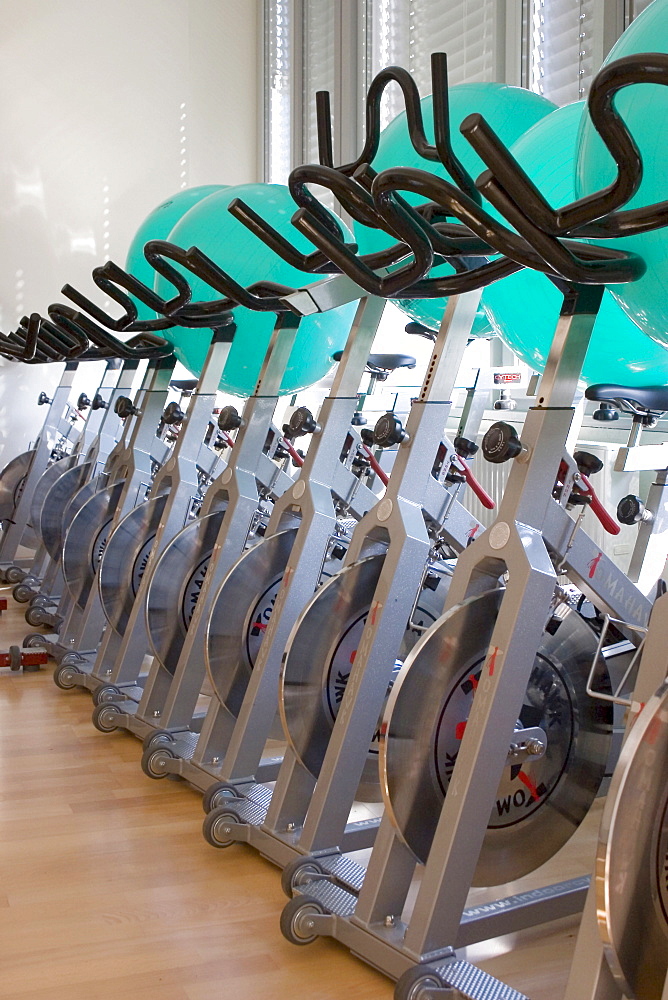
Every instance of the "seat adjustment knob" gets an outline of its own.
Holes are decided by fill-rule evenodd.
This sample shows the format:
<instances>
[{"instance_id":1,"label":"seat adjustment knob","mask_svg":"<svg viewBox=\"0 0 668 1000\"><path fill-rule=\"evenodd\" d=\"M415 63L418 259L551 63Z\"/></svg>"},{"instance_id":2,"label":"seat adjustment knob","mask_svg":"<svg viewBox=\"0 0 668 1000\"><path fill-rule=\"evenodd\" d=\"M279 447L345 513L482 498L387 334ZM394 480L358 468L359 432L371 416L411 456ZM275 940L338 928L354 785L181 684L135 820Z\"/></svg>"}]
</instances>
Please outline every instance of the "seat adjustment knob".
<instances>
[{"instance_id":1,"label":"seat adjustment knob","mask_svg":"<svg viewBox=\"0 0 668 1000\"><path fill-rule=\"evenodd\" d=\"M407 435L400 420L391 412L386 412L377 421L373 431L374 443L381 447L386 448L399 444L407 438Z\"/></svg>"},{"instance_id":2,"label":"seat adjustment knob","mask_svg":"<svg viewBox=\"0 0 668 1000\"><path fill-rule=\"evenodd\" d=\"M627 525L632 525L647 520L651 519L652 515L646 508L642 499L632 494L629 494L620 500L617 507L617 518L620 523Z\"/></svg>"},{"instance_id":3,"label":"seat adjustment knob","mask_svg":"<svg viewBox=\"0 0 668 1000\"><path fill-rule=\"evenodd\" d=\"M241 426L242 420L236 408L232 405L228 405L221 408L217 421L219 429L228 432Z\"/></svg>"},{"instance_id":4,"label":"seat adjustment knob","mask_svg":"<svg viewBox=\"0 0 668 1000\"><path fill-rule=\"evenodd\" d=\"M517 457L523 450L522 442L518 436L515 427L503 421L498 421L489 428L482 441L482 449L485 459L494 464L500 464Z\"/></svg>"}]
</instances>

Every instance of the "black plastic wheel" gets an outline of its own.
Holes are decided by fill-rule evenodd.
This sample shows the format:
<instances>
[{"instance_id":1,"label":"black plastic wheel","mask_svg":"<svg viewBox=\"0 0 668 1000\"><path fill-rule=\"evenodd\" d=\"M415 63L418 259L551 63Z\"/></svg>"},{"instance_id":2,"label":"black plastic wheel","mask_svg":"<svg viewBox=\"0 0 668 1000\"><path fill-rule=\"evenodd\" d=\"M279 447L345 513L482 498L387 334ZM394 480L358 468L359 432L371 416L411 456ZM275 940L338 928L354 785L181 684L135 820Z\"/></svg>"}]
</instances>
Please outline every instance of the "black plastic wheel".
<instances>
[{"instance_id":1,"label":"black plastic wheel","mask_svg":"<svg viewBox=\"0 0 668 1000\"><path fill-rule=\"evenodd\" d=\"M24 638L21 645L25 648L29 648L40 647L44 645L44 633L28 633Z\"/></svg>"},{"instance_id":2,"label":"black plastic wheel","mask_svg":"<svg viewBox=\"0 0 668 1000\"><path fill-rule=\"evenodd\" d=\"M313 858L298 857L289 863L283 870L281 874L281 886L287 898L292 898L296 890L303 888L325 873L321 865Z\"/></svg>"},{"instance_id":3,"label":"black plastic wheel","mask_svg":"<svg viewBox=\"0 0 668 1000\"><path fill-rule=\"evenodd\" d=\"M112 684L108 684L97 688L93 695L93 702L96 706L116 701L122 697L122 694L119 688Z\"/></svg>"},{"instance_id":4,"label":"black plastic wheel","mask_svg":"<svg viewBox=\"0 0 668 1000\"><path fill-rule=\"evenodd\" d=\"M25 578L26 574L26 571L16 566L9 566L4 572L4 576L6 584L17 584Z\"/></svg>"},{"instance_id":5,"label":"black plastic wheel","mask_svg":"<svg viewBox=\"0 0 668 1000\"><path fill-rule=\"evenodd\" d=\"M141 767L144 773L149 777L155 780L163 779L170 773L165 766L168 759L176 759L176 755L166 746L159 746L157 747L150 747L142 753L141 763Z\"/></svg>"},{"instance_id":6,"label":"black plastic wheel","mask_svg":"<svg viewBox=\"0 0 668 1000\"><path fill-rule=\"evenodd\" d=\"M44 594L38 593L32 595L29 600L30 607L56 607L57 603L51 598Z\"/></svg>"},{"instance_id":7,"label":"black plastic wheel","mask_svg":"<svg viewBox=\"0 0 668 1000\"><path fill-rule=\"evenodd\" d=\"M13 671L19 671L22 665L21 656L21 648L17 645L10 646L8 651L10 659L10 669Z\"/></svg>"},{"instance_id":8,"label":"black plastic wheel","mask_svg":"<svg viewBox=\"0 0 668 1000\"><path fill-rule=\"evenodd\" d=\"M33 627L38 627L46 624L49 613L44 607L38 606L30 606L25 613L25 619L28 624Z\"/></svg>"},{"instance_id":9,"label":"black plastic wheel","mask_svg":"<svg viewBox=\"0 0 668 1000\"><path fill-rule=\"evenodd\" d=\"M410 968L401 976L395 987L394 996L395 1000L431 1000L431 990L443 990L446 986L436 972L428 968L419 965Z\"/></svg>"},{"instance_id":10,"label":"black plastic wheel","mask_svg":"<svg viewBox=\"0 0 668 1000\"><path fill-rule=\"evenodd\" d=\"M71 650L63 655L59 661L63 665L75 666L76 667L81 663L85 663L86 658L74 650Z\"/></svg>"},{"instance_id":11,"label":"black plastic wheel","mask_svg":"<svg viewBox=\"0 0 668 1000\"><path fill-rule=\"evenodd\" d=\"M212 784L205 790L202 801L203 808L205 813L209 813L218 808L225 805L230 799L237 799L241 797L235 786L229 783L220 781Z\"/></svg>"},{"instance_id":12,"label":"black plastic wheel","mask_svg":"<svg viewBox=\"0 0 668 1000\"><path fill-rule=\"evenodd\" d=\"M146 735L142 742L143 751L154 749L158 746L163 746L167 744L171 744L175 742L173 734L167 730L158 730Z\"/></svg>"},{"instance_id":13,"label":"black plastic wheel","mask_svg":"<svg viewBox=\"0 0 668 1000\"><path fill-rule=\"evenodd\" d=\"M22 583L19 583L14 586L12 593L14 600L23 604L27 603L34 594L34 591L26 585Z\"/></svg>"},{"instance_id":14,"label":"black plastic wheel","mask_svg":"<svg viewBox=\"0 0 668 1000\"><path fill-rule=\"evenodd\" d=\"M81 673L77 668L67 664L61 664L54 670L53 677L55 685L63 690L72 690L77 686L75 676Z\"/></svg>"},{"instance_id":15,"label":"black plastic wheel","mask_svg":"<svg viewBox=\"0 0 668 1000\"><path fill-rule=\"evenodd\" d=\"M206 815L203 824L203 835L208 844L216 848L226 848L237 842L230 834L229 828L226 833L226 824L239 824L239 818L236 814L225 806L220 806Z\"/></svg>"},{"instance_id":16,"label":"black plastic wheel","mask_svg":"<svg viewBox=\"0 0 668 1000\"><path fill-rule=\"evenodd\" d=\"M92 721L95 728L104 733L110 733L115 731L119 728L114 718L121 715L121 710L119 706L112 703L106 704L96 706L92 715Z\"/></svg>"},{"instance_id":17,"label":"black plastic wheel","mask_svg":"<svg viewBox=\"0 0 668 1000\"><path fill-rule=\"evenodd\" d=\"M282 911L280 917L280 929L282 934L290 943L301 946L313 943L320 936L309 924L309 917L327 913L319 901L305 895L298 895L288 901Z\"/></svg>"}]
</instances>

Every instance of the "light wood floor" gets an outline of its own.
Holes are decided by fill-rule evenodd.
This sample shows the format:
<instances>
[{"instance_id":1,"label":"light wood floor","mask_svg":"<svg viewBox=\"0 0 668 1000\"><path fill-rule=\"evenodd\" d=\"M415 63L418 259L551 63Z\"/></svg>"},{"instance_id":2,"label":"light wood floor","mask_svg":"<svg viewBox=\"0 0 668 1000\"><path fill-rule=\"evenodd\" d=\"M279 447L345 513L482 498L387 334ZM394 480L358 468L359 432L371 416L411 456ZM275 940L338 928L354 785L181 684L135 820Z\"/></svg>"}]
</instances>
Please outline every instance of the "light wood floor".
<instances>
[{"instance_id":1,"label":"light wood floor","mask_svg":"<svg viewBox=\"0 0 668 1000\"><path fill-rule=\"evenodd\" d=\"M392 984L330 940L302 948L289 945L279 934L278 918L285 901L276 870L244 845L217 852L201 838L201 797L179 781L150 781L139 769L140 744L132 736L99 734L90 723L91 701L87 694L56 690L49 670L26 675L0 671L0 992L1 1000L211 1000L367 1000L391 1000ZM554 1000L562 995L578 921L564 921L470 949L468 957L536 1000ZM586 837L552 865L560 875L582 874L589 868L594 822ZM10 608L0 619L0 650L20 640L30 630L8 592Z\"/></svg>"}]
</instances>

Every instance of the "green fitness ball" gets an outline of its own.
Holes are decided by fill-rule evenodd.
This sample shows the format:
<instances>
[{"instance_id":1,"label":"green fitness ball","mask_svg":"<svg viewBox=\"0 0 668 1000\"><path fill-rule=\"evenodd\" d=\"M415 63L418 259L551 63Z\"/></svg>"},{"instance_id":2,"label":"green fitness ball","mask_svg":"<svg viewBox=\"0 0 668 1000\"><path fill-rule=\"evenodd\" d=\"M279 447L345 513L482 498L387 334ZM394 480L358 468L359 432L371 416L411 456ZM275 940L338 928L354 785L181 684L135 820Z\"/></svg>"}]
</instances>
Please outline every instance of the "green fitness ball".
<instances>
[{"instance_id":1,"label":"green fitness ball","mask_svg":"<svg viewBox=\"0 0 668 1000\"><path fill-rule=\"evenodd\" d=\"M182 217L169 234L168 240L184 248L197 247L239 283L248 286L259 281L269 281L292 287L310 285L323 278L292 268L227 211L233 198L240 198L302 251L311 252L314 248L289 222L297 208L286 186L256 183L229 187L198 202ZM325 376L333 364L332 355L344 348L356 309L354 302L326 312L307 317L302 320L280 390L282 395L296 392L313 384ZM275 313L257 312L244 307L236 307L233 312L237 328L220 384L220 391L246 397L253 393L276 320ZM196 376L200 373L211 339L210 330L175 327L163 333L173 344L176 357ZM193 302L215 300L223 297L203 281L188 272ZM156 275L155 289L160 295L169 296L173 288L165 278Z\"/></svg>"},{"instance_id":2,"label":"green fitness ball","mask_svg":"<svg viewBox=\"0 0 668 1000\"><path fill-rule=\"evenodd\" d=\"M666 199L666 146L668 135L668 87L652 84L636 84L623 89L615 96L615 107L628 127L641 153L643 164L643 178L639 190L624 208L646 206ZM668 345L668 231L664 228L653 232L611 241L611 245L637 252L646 261L647 271L638 281L625 284L610 285L610 290L631 320L653 340ZM623 34L608 55L604 65L630 55L646 52L668 53L668 0L654 0ZM616 176L616 168L610 155L592 124L586 108L582 114L576 161L576 193L580 196L592 193L608 185Z\"/></svg>"},{"instance_id":3,"label":"green fitness ball","mask_svg":"<svg viewBox=\"0 0 668 1000\"><path fill-rule=\"evenodd\" d=\"M539 372L544 369L558 318L563 296L548 278L536 271L522 270L486 288L481 301L493 327L506 344L528 365ZM668 380L668 353L641 333L620 308L611 294L606 289L583 366L582 381L587 384L606 382L633 385L662 384ZM553 208L558 208L574 200L574 169L577 136L583 104L579 102L556 110L535 125L511 147L511 152Z\"/></svg>"},{"instance_id":4,"label":"green fitness ball","mask_svg":"<svg viewBox=\"0 0 668 1000\"><path fill-rule=\"evenodd\" d=\"M176 224L189 209L208 196L224 189L225 185L202 185L182 190L168 198L155 208L144 220L137 231L130 245L126 259L126 270L152 289L155 278L155 272L144 256L144 247L147 242L158 239L166 239ZM142 303L137 302L140 320L154 318L156 314Z\"/></svg>"},{"instance_id":5,"label":"green fitness ball","mask_svg":"<svg viewBox=\"0 0 668 1000\"><path fill-rule=\"evenodd\" d=\"M481 113L506 145L510 145L538 121L554 110L555 105L543 97L525 89L497 83L472 83L453 86L449 93L449 111L452 147L456 155L474 179L485 169L485 164L459 131L459 124L471 113ZM402 111L382 133L378 152L371 166L378 172L394 166L418 167L450 180L440 162L426 161L414 150L408 135L406 114ZM445 307L445 299L423 300L397 300L397 305L410 316L432 330L438 330ZM355 222L355 237L361 254L368 254L391 246L395 240L382 232ZM434 142L432 97L428 96L421 101L426 136L430 144ZM453 273L448 264L432 269L431 276ZM412 204L420 204L424 199L410 193L401 194Z\"/></svg>"}]
</instances>

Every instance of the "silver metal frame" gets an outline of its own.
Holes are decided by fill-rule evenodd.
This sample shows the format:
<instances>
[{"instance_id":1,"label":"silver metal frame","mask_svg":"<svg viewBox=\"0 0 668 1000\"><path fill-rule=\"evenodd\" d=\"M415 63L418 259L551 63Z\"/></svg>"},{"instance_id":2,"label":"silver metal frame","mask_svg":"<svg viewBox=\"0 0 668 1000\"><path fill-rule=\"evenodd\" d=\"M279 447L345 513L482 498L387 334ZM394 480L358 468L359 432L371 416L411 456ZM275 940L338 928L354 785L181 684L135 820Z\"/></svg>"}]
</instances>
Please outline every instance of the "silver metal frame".
<instances>
[{"instance_id":1,"label":"silver metal frame","mask_svg":"<svg viewBox=\"0 0 668 1000\"><path fill-rule=\"evenodd\" d=\"M69 422L63 423L63 415L72 387L78 366L78 362L69 362L64 367L59 384L56 388L46 414L44 424L31 454L30 462L19 501L12 515L12 520L3 532L0 541L0 574L4 574L7 568L13 565L21 565L28 569L32 561L31 557L23 557L17 563L17 554L20 546L25 542L32 498L38 482L50 462L53 449L58 440L72 440L75 446L77 438L73 425Z\"/></svg>"},{"instance_id":2,"label":"silver metal frame","mask_svg":"<svg viewBox=\"0 0 668 1000\"><path fill-rule=\"evenodd\" d=\"M220 763L232 738L249 748L244 752L259 761L276 713L277 676L284 639L297 615L317 588L328 545L335 532L338 513L343 507L346 516L359 519L378 499L339 458L358 402L357 391L384 305L383 301L362 296L331 391L318 414L318 429L310 446L297 482L276 501L264 536L267 540L289 524L300 523L286 568L289 586L282 587L256 664L237 726L217 700L213 697L198 738L193 725L193 712L203 679L202 671L193 669L206 645L210 619L228 576L232 577L235 564L226 564L199 615L201 594L197 606L199 635L194 635L192 621L179 664L180 678L176 679L159 719L162 732L168 729L176 734L176 742L170 743L160 762L163 774L177 773L203 790L219 780ZM361 289L342 275L295 293L288 301L303 315L333 308L361 298ZM262 766L263 776L274 773L277 763L274 758ZM149 723L157 723L144 709L144 735L150 737Z\"/></svg>"},{"instance_id":3,"label":"silver metal frame","mask_svg":"<svg viewBox=\"0 0 668 1000\"><path fill-rule=\"evenodd\" d=\"M138 366L138 361L126 361L121 368L119 364L108 367L98 392L104 406L95 411L87 423L88 433L93 435L82 461L65 471L50 488L44 499L39 516L38 530L52 562L57 565L57 588L60 592L60 598L52 597L50 605L43 605L33 624L56 627L64 622L72 606L72 597L63 577L62 561L64 540L76 511L85 498L95 492L98 474L105 470L123 432L123 424L115 412L116 400L131 389ZM54 594L40 587L39 593Z\"/></svg>"},{"instance_id":4,"label":"silver metal frame","mask_svg":"<svg viewBox=\"0 0 668 1000\"><path fill-rule=\"evenodd\" d=\"M204 662L193 652L201 648L209 609L214 595L222 580L246 546L261 500L260 483L271 498L281 496L294 481L264 454L264 448L278 398L279 388L295 341L299 320L293 313L283 313L278 317L259 377L255 392L246 402L229 464L207 491L200 519L224 506L225 512L220 525L199 597L173 675L155 657L138 704L134 706L123 703L120 713L109 707L117 728L123 728L143 738L155 728L157 721L168 726L179 718L180 709L186 725L191 722L204 679ZM142 618L142 636L147 628L143 619L144 603L150 597L150 573L160 563L152 557L134 604ZM118 673L109 680L118 687L122 676ZM175 531L163 544L162 549L175 535Z\"/></svg>"},{"instance_id":5,"label":"silver metal frame","mask_svg":"<svg viewBox=\"0 0 668 1000\"><path fill-rule=\"evenodd\" d=\"M101 445L111 444L107 437L101 437L103 425L108 418L108 410L102 407L95 409L91 406L74 450L71 455L55 463L46 470L36 485L32 498L29 523L44 544L46 559L41 556L41 545L28 572L30 580L39 582L31 584L34 591L50 597L57 593L59 601L64 586L60 566L61 549L45 542L45 533L51 529L51 534L58 534L65 509L78 489L83 486L95 468ZM96 394L107 404L120 375L120 365L115 359L107 364ZM113 413L110 423L115 423L117 419Z\"/></svg>"},{"instance_id":6,"label":"silver metal frame","mask_svg":"<svg viewBox=\"0 0 668 1000\"><path fill-rule=\"evenodd\" d=\"M273 795L265 786L250 782L249 775L257 775L266 727L252 740L259 711L267 712L267 702L258 710L254 698L262 679L257 662L228 750L217 774L244 799L228 799L207 818L208 835L216 840L216 824L220 824L220 845L238 840L250 843L281 867L302 854L328 858L329 870L346 883L347 860L340 853L371 845L378 821L347 824L370 743L406 627L421 587L433 544L427 524L456 551L463 551L481 526L456 499L456 491L435 480L431 471L451 406L450 399L479 298L478 292L449 302L421 391L412 407L385 497L361 519L353 534L342 572L379 546L378 539L385 554L378 584L369 596L375 613L368 618L318 780L312 776L288 746ZM261 650L261 661L275 685L286 636L275 607ZM482 411L474 406L467 409L469 422L459 433L475 438L474 421L479 421ZM282 607L284 584L279 592L278 611ZM299 628L299 619L293 627L293 636Z\"/></svg>"},{"instance_id":7,"label":"silver metal frame","mask_svg":"<svg viewBox=\"0 0 668 1000\"><path fill-rule=\"evenodd\" d=\"M477 692L415 902L406 923L400 920L415 870L415 859L398 837L387 815L383 818L358 898L331 882L318 879L303 888L305 909L321 908L308 916L311 934L334 936L367 961L396 979L415 965L437 972L445 984L453 949L463 941L488 937L483 919L480 934L473 938L465 927L465 905L508 750L508 733L512 733L540 637L550 614L556 582L553 556L599 604L635 624L646 625L652 605L588 540L560 504L552 499L551 485L575 430L572 401L601 295L593 289L580 289L577 297L567 296L541 383L537 404L529 411L522 436L523 452L514 462L497 519L490 529L460 556L447 599L446 611L493 586L503 572L508 578ZM499 900L491 924L494 933L535 923L537 919L551 919L582 907L587 882L530 894L533 900ZM292 920L299 919L300 903L288 904ZM467 997L486 995L476 989L464 993Z\"/></svg>"},{"instance_id":8,"label":"silver metal frame","mask_svg":"<svg viewBox=\"0 0 668 1000\"><path fill-rule=\"evenodd\" d=\"M92 536L88 536L78 558L88 566L93 558L92 545L110 512L113 517L108 531L110 536L122 519L144 498L153 478L153 466L156 461L156 450L160 452L159 465L163 464L167 453L164 444L155 434L166 402L175 359L171 357L149 363L133 404L136 413L127 418L122 436L109 458L109 482L122 484L119 495L114 497L114 505L110 510L104 502L94 516L101 519ZM80 605L80 594L75 595L71 616L64 622L59 635L48 636L48 648L60 665L54 673L54 680L60 688L95 688L98 682L91 680L97 649L106 621L101 605L98 586L89 585L82 609ZM102 490L88 502L97 508L106 491ZM65 543L66 548L75 541L67 535Z\"/></svg>"}]
</instances>

